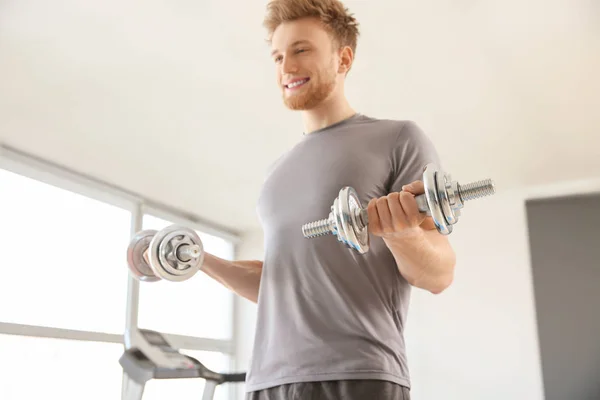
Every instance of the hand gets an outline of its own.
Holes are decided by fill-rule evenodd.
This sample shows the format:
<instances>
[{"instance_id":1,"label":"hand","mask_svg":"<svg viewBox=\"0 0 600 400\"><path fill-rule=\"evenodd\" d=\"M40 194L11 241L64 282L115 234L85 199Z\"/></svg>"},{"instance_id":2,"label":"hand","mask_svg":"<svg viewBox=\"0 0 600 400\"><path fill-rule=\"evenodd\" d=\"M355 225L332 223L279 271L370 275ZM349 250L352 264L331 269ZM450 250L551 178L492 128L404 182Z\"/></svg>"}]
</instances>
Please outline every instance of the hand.
<instances>
[{"instance_id":1,"label":"hand","mask_svg":"<svg viewBox=\"0 0 600 400\"><path fill-rule=\"evenodd\" d=\"M418 180L402 187L402 192L395 192L385 196L371 200L367 206L369 223L368 227L369 233L385 238L390 238L413 233L422 233L421 226L426 220L427 215L419 211L415 198L415 196L424 193L424 186L423 182Z\"/></svg>"}]
</instances>

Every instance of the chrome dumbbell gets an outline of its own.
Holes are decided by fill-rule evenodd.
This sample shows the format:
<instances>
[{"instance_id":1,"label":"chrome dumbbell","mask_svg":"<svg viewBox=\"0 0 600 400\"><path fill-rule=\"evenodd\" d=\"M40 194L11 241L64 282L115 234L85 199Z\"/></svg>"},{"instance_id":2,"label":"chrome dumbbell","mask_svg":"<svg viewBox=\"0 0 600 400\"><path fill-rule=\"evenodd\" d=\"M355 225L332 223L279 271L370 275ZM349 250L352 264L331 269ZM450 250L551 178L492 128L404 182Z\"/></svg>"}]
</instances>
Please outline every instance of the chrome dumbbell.
<instances>
[{"instance_id":1,"label":"chrome dumbbell","mask_svg":"<svg viewBox=\"0 0 600 400\"><path fill-rule=\"evenodd\" d=\"M424 193L415 198L420 211L432 217L438 231L444 235L449 235L452 231L452 226L457 222L465 202L471 200L495 194L495 186L492 180L488 179L462 185L454 181L434 164L428 164L423 172ZM362 254L368 252L369 248L368 221L367 209L363 208L356 192L352 187L345 187L340 190L338 197L334 201L328 218L302 225L302 231L305 238L312 238L329 234L337 235L338 240Z\"/></svg>"},{"instance_id":2,"label":"chrome dumbbell","mask_svg":"<svg viewBox=\"0 0 600 400\"><path fill-rule=\"evenodd\" d=\"M127 263L131 272L136 279L147 282L155 282L161 280L173 281L177 282L189 279L198 272L204 260L204 249L199 236L194 230L178 225L171 225L159 231L155 230L144 230L139 232L131 239L127 251ZM148 263L143 256L147 252Z\"/></svg>"}]
</instances>

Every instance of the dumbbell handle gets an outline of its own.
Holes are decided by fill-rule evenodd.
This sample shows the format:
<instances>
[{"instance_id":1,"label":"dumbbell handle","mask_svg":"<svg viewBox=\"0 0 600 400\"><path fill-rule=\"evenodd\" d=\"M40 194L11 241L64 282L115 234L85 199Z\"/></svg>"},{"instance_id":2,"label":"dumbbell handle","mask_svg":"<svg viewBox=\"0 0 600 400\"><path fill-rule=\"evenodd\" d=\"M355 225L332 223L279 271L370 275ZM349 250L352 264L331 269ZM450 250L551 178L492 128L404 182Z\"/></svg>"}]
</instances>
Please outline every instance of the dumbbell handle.
<instances>
[{"instance_id":1,"label":"dumbbell handle","mask_svg":"<svg viewBox=\"0 0 600 400\"><path fill-rule=\"evenodd\" d=\"M494 193L494 183L489 179L487 179L462 185L456 182L451 183L453 190L451 193L446 192L449 202L448 206L455 211L463 207L465 201L471 200L487 196ZM336 231L335 226L336 222L333 213L328 218L306 224L302 228L303 233L306 238L313 238L324 234L328 234ZM360 208L355 211L356 221L358 225L358 229L362 229L368 226L368 213L366 208ZM429 216L433 216L428 203L426 194L420 194L415 197L419 211L425 213ZM436 201L434 194L432 200ZM441 211L441 206L436 208Z\"/></svg>"},{"instance_id":2,"label":"dumbbell handle","mask_svg":"<svg viewBox=\"0 0 600 400\"><path fill-rule=\"evenodd\" d=\"M196 245L182 245L177 248L176 255L177 258L184 262L186 262L193 258L199 257L201 250L200 246ZM144 258L148 261L148 248L144 252Z\"/></svg>"},{"instance_id":3,"label":"dumbbell handle","mask_svg":"<svg viewBox=\"0 0 600 400\"><path fill-rule=\"evenodd\" d=\"M456 183L456 191L447 195L450 197L451 205L450 207L454 210L462 208L465 201L471 200L490 195L494 193L494 183L489 179L469 183L464 185ZM421 194L415 197L419 211L431 216L431 211L427 201L427 197L426 194ZM364 226L368 225L368 219L367 208L360 210L360 218Z\"/></svg>"},{"instance_id":4,"label":"dumbbell handle","mask_svg":"<svg viewBox=\"0 0 600 400\"><path fill-rule=\"evenodd\" d=\"M177 259L178 258L182 261L186 262L193 258L199 257L201 252L201 250L200 246L196 245L180 245L176 252Z\"/></svg>"},{"instance_id":5,"label":"dumbbell handle","mask_svg":"<svg viewBox=\"0 0 600 400\"><path fill-rule=\"evenodd\" d=\"M416 203L417 201L417 206L420 212L424 212L430 215L431 213L428 206L426 195L422 194L415 197Z\"/></svg>"},{"instance_id":6,"label":"dumbbell handle","mask_svg":"<svg viewBox=\"0 0 600 400\"><path fill-rule=\"evenodd\" d=\"M419 211L428 214L426 215L431 215L431 213L427 203L427 199L425 194L422 194L415 197ZM359 216L363 227L368 225L368 210L365 208L361 208Z\"/></svg>"}]
</instances>

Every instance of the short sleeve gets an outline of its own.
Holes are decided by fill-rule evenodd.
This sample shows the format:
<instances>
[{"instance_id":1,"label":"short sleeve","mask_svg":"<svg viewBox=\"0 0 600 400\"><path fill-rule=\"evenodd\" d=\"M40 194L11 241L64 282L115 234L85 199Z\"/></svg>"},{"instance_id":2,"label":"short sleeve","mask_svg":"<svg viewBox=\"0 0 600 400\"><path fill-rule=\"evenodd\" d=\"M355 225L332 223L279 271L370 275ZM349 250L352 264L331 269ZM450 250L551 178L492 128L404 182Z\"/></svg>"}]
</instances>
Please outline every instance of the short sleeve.
<instances>
[{"instance_id":1,"label":"short sleeve","mask_svg":"<svg viewBox=\"0 0 600 400\"><path fill-rule=\"evenodd\" d=\"M390 187L390 193L402 191L402 186L417 180L422 180L425 167L428 163L433 163L441 168L439 155L432 141L414 121L405 121L402 126L398 135L393 149L392 160L393 166Z\"/></svg>"}]
</instances>

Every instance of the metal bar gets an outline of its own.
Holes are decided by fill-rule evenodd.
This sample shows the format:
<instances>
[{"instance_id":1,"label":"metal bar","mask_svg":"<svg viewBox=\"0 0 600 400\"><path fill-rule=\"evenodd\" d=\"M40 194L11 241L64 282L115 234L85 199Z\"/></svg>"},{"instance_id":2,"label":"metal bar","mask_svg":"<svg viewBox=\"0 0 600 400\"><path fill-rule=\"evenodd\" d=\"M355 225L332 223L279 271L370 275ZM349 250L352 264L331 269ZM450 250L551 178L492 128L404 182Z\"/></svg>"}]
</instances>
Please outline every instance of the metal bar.
<instances>
[{"instance_id":1,"label":"metal bar","mask_svg":"<svg viewBox=\"0 0 600 400\"><path fill-rule=\"evenodd\" d=\"M137 329L139 310L139 282L129 272L128 277L126 307L126 318L125 325L126 333L131 331ZM122 377L121 400L141 400L145 386L132 381L123 369ZM131 217L130 236L132 236L142 228L143 220L143 213L141 204L138 202L132 211Z\"/></svg>"},{"instance_id":2,"label":"metal bar","mask_svg":"<svg viewBox=\"0 0 600 400\"><path fill-rule=\"evenodd\" d=\"M233 326L232 339L233 347L229 364L230 371L241 371L247 367L242 365L240 358L238 355L238 342L240 338L239 332L241 332L240 310L240 300L238 296L235 296L233 303ZM229 400L234 400L242 397L242 388L238 385L232 385L229 390ZM237 245L234 251L237 255Z\"/></svg>"},{"instance_id":3,"label":"metal bar","mask_svg":"<svg viewBox=\"0 0 600 400\"><path fill-rule=\"evenodd\" d=\"M16 335L32 337L61 339L72 340L97 342L118 343L123 343L123 336L119 334L112 334L100 332L75 330L69 329L30 325L12 323L0 322L0 334Z\"/></svg>"},{"instance_id":4,"label":"metal bar","mask_svg":"<svg viewBox=\"0 0 600 400\"><path fill-rule=\"evenodd\" d=\"M167 341L175 348L187 350L210 351L221 352L233 356L234 348L233 342L230 340L224 340L204 338L173 334L163 333Z\"/></svg>"},{"instance_id":5,"label":"metal bar","mask_svg":"<svg viewBox=\"0 0 600 400\"><path fill-rule=\"evenodd\" d=\"M44 182L48 180L50 176L66 178L68 182L62 182L61 187L86 195L91 191L95 192L94 197L115 205L115 198L125 200L128 204L142 202L149 209L175 217L187 224L192 223L199 230L224 239L236 242L240 240L239 233L213 222L207 221L194 214L160 202L147 198L142 195L86 174L75 171L57 163L49 161L6 144L0 142L0 166L12 171ZM106 199L107 194L114 198ZM80 192L83 187L86 193Z\"/></svg>"},{"instance_id":6,"label":"metal bar","mask_svg":"<svg viewBox=\"0 0 600 400\"><path fill-rule=\"evenodd\" d=\"M248 367L242 364L238 351L240 336L240 332L242 331L241 310L241 298L235 295L233 303L233 322L232 343L233 341L232 357L230 358L229 367L231 371L242 371ZM229 400L235 400L243 397L243 393L244 385L231 385L229 391ZM233 247L233 259L239 259L240 245L235 243Z\"/></svg>"},{"instance_id":7,"label":"metal bar","mask_svg":"<svg viewBox=\"0 0 600 400\"><path fill-rule=\"evenodd\" d=\"M140 282L129 273L128 276L127 297L126 310L126 317L125 330L131 330L137 328L139 308L139 298ZM143 215L141 206L139 203L134 209L132 213L130 233L133 236L142 229Z\"/></svg>"},{"instance_id":8,"label":"metal bar","mask_svg":"<svg viewBox=\"0 0 600 400\"><path fill-rule=\"evenodd\" d=\"M241 310L241 298L238 296L234 296L233 302L232 319L233 317L232 326L232 337L233 349L232 354L234 355L230 363L230 367L234 370L241 370L242 367L239 359L237 350L240 337L240 332L242 331ZM239 259L239 254L240 248L239 244L234 244L233 249L233 259Z\"/></svg>"},{"instance_id":9,"label":"metal bar","mask_svg":"<svg viewBox=\"0 0 600 400\"><path fill-rule=\"evenodd\" d=\"M215 391L217 386L217 383L213 381L207 380L206 379L202 399L203 400L213 400Z\"/></svg>"},{"instance_id":10,"label":"metal bar","mask_svg":"<svg viewBox=\"0 0 600 400\"><path fill-rule=\"evenodd\" d=\"M140 383L136 382L128 377L129 376L124 375L122 391L122 400L141 400L145 389L145 383Z\"/></svg>"}]
</instances>

